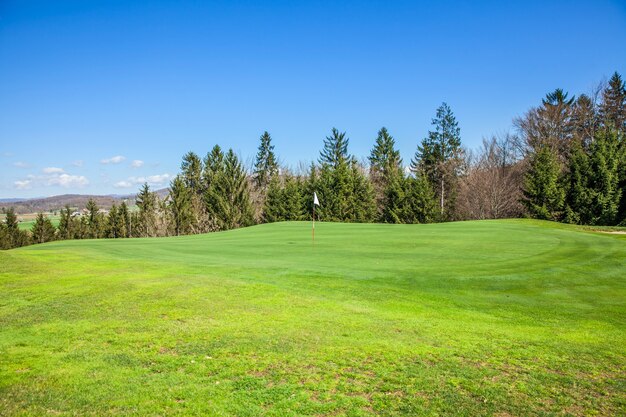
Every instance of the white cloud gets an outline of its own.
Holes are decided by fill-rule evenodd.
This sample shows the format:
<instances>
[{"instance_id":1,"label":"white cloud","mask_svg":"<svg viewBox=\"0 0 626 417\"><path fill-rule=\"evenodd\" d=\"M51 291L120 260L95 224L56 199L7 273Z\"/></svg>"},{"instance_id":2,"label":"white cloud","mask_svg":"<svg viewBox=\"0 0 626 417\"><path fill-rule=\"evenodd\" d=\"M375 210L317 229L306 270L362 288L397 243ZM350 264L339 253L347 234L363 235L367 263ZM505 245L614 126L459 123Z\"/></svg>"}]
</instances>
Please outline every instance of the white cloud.
<instances>
[{"instance_id":1,"label":"white cloud","mask_svg":"<svg viewBox=\"0 0 626 417\"><path fill-rule=\"evenodd\" d=\"M44 174L60 174L65 172L62 168L54 167L47 167L42 170Z\"/></svg>"},{"instance_id":2,"label":"white cloud","mask_svg":"<svg viewBox=\"0 0 626 417\"><path fill-rule=\"evenodd\" d=\"M64 173L63 174L57 175L50 177L47 181L47 185L57 185L66 188L76 187L81 188L89 184L88 180L85 176L71 175Z\"/></svg>"},{"instance_id":3,"label":"white cloud","mask_svg":"<svg viewBox=\"0 0 626 417\"><path fill-rule=\"evenodd\" d=\"M32 166L28 163L21 161L16 161L18 162L14 162L13 165L14 166L18 168L26 169L31 167Z\"/></svg>"},{"instance_id":4,"label":"white cloud","mask_svg":"<svg viewBox=\"0 0 626 417\"><path fill-rule=\"evenodd\" d=\"M147 183L152 186L161 186L165 184L168 180L172 178L170 174L166 173L162 174L153 175L145 177L129 177L128 179L120 181L114 184L114 187L119 188L129 188L145 183Z\"/></svg>"},{"instance_id":5,"label":"white cloud","mask_svg":"<svg viewBox=\"0 0 626 417\"><path fill-rule=\"evenodd\" d=\"M76 167L82 167L84 165L84 161L82 160L77 160L72 162L72 165Z\"/></svg>"},{"instance_id":6,"label":"white cloud","mask_svg":"<svg viewBox=\"0 0 626 417\"><path fill-rule=\"evenodd\" d=\"M119 155L109 158L100 160L101 164L117 164L123 162L126 158L123 156Z\"/></svg>"},{"instance_id":7,"label":"white cloud","mask_svg":"<svg viewBox=\"0 0 626 417\"><path fill-rule=\"evenodd\" d=\"M139 168L143 166L144 164L145 163L141 160L133 160L130 166L133 168Z\"/></svg>"},{"instance_id":8,"label":"white cloud","mask_svg":"<svg viewBox=\"0 0 626 417\"><path fill-rule=\"evenodd\" d=\"M114 187L119 188L129 188L133 186L134 185L133 183L129 181L123 180L124 181L120 181L114 184Z\"/></svg>"},{"instance_id":9,"label":"white cloud","mask_svg":"<svg viewBox=\"0 0 626 417\"><path fill-rule=\"evenodd\" d=\"M31 187L32 180L30 180L26 179L28 180L16 181L14 183L15 188L19 190L23 190L30 189Z\"/></svg>"},{"instance_id":10,"label":"white cloud","mask_svg":"<svg viewBox=\"0 0 626 417\"><path fill-rule=\"evenodd\" d=\"M25 189L29 189L35 186L43 187L56 186L67 188L81 188L86 186L89 184L89 180L84 176L66 174L62 169L54 167L48 167L43 170L44 174L42 175L28 175L26 179L20 180L14 182L14 187L21 190Z\"/></svg>"}]
</instances>

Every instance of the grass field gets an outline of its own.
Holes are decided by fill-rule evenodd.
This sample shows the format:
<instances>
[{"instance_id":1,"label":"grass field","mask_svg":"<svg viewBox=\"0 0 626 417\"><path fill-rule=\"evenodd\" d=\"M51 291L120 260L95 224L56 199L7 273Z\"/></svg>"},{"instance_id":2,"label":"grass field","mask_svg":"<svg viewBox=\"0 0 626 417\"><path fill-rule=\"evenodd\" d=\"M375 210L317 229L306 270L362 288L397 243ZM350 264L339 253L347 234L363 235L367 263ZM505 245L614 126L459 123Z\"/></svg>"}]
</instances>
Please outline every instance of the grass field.
<instances>
[{"instance_id":1,"label":"grass field","mask_svg":"<svg viewBox=\"0 0 626 417\"><path fill-rule=\"evenodd\" d=\"M0 415L173 415L264 416L483 415L510 416L539 415L625 415L626 406L626 236L594 233L545 222L513 220L417 225L318 224L313 247L308 223L281 223L212 234L172 238L54 242L0 253Z\"/></svg>"}]
</instances>

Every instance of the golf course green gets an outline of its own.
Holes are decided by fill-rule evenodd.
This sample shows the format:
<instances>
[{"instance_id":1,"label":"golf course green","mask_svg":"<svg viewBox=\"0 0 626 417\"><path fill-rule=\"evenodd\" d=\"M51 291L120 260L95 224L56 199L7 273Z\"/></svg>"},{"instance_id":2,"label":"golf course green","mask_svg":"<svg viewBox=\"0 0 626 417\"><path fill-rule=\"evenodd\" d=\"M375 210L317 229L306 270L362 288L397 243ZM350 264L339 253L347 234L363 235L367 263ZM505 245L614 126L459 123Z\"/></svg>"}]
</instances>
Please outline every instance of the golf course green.
<instances>
[{"instance_id":1,"label":"golf course green","mask_svg":"<svg viewBox=\"0 0 626 417\"><path fill-rule=\"evenodd\" d=\"M0 415L49 415L372 416L429 415L479 416L624 415L626 411L626 236L596 233L556 223L526 220L507 220L411 225L317 223L315 244L311 243L311 223L293 222L270 224L211 234L165 238L63 241L0 252Z\"/></svg>"}]
</instances>

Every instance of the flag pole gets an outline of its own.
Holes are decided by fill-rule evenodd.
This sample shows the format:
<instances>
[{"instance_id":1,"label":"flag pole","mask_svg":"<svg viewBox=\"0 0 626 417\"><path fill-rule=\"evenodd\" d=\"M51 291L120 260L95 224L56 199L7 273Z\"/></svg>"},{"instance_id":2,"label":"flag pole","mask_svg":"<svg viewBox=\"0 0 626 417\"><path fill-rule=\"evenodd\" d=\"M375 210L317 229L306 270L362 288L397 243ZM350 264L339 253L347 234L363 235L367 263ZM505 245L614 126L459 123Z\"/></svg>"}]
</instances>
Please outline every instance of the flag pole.
<instances>
[{"instance_id":1,"label":"flag pole","mask_svg":"<svg viewBox=\"0 0 626 417\"><path fill-rule=\"evenodd\" d=\"M312 240L314 244L315 234L315 204L313 204L313 208L312 225Z\"/></svg>"}]
</instances>

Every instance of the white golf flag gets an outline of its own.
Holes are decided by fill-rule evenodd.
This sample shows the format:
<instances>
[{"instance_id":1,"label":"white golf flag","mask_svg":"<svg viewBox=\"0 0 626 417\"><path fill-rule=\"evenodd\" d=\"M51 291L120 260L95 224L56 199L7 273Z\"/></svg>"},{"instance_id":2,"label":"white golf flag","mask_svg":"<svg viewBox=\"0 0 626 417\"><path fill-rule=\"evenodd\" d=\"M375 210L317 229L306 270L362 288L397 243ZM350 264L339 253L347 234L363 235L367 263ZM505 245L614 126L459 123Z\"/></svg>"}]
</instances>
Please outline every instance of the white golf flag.
<instances>
[{"instance_id":1,"label":"white golf flag","mask_svg":"<svg viewBox=\"0 0 626 417\"><path fill-rule=\"evenodd\" d=\"M313 201L314 205L315 205L319 206L320 204L317 196L315 192L314 193L314 203Z\"/></svg>"}]
</instances>

